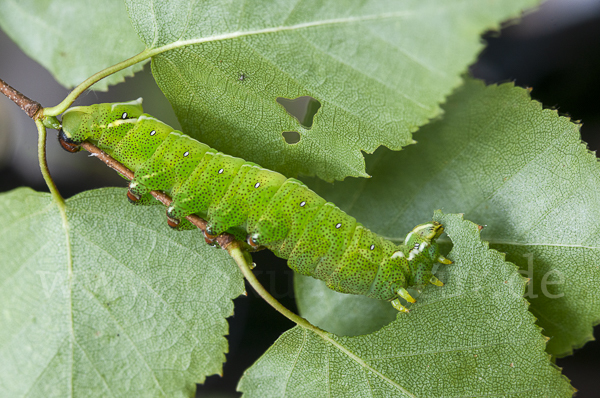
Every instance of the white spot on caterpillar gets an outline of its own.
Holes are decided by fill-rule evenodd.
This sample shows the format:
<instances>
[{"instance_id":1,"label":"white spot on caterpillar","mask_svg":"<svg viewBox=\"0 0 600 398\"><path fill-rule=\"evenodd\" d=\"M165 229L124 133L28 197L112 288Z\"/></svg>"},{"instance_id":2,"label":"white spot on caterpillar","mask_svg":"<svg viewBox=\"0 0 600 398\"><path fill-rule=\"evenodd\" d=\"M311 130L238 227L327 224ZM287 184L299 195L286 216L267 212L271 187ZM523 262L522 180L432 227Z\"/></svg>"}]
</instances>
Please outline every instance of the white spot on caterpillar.
<instances>
[{"instance_id":1,"label":"white spot on caterpillar","mask_svg":"<svg viewBox=\"0 0 600 398\"><path fill-rule=\"evenodd\" d=\"M375 246L375 244L373 244L370 246L370 250L374 250Z\"/></svg>"},{"instance_id":2,"label":"white spot on caterpillar","mask_svg":"<svg viewBox=\"0 0 600 398\"><path fill-rule=\"evenodd\" d=\"M404 253L401 251L396 251L396 253L395 251L391 257L391 259L397 258L400 257L402 258L405 257Z\"/></svg>"},{"instance_id":3,"label":"white spot on caterpillar","mask_svg":"<svg viewBox=\"0 0 600 398\"><path fill-rule=\"evenodd\" d=\"M153 130L150 132L150 136L154 136L156 134L156 130Z\"/></svg>"},{"instance_id":4,"label":"white spot on caterpillar","mask_svg":"<svg viewBox=\"0 0 600 398\"><path fill-rule=\"evenodd\" d=\"M119 126L126 123L133 124L137 123L138 119L132 118L134 119L118 119L108 124L99 124L98 127L102 129L111 128L117 126Z\"/></svg>"},{"instance_id":5,"label":"white spot on caterpillar","mask_svg":"<svg viewBox=\"0 0 600 398\"><path fill-rule=\"evenodd\" d=\"M225 169L220 168L222 169L218 170L218 174L222 174L224 170Z\"/></svg>"},{"instance_id":6,"label":"white spot on caterpillar","mask_svg":"<svg viewBox=\"0 0 600 398\"><path fill-rule=\"evenodd\" d=\"M128 115L127 112L123 112L123 114L121 116L122 119L127 119Z\"/></svg>"},{"instance_id":7,"label":"white spot on caterpillar","mask_svg":"<svg viewBox=\"0 0 600 398\"><path fill-rule=\"evenodd\" d=\"M304 202L303 200L300 204L300 207L304 207L306 204L305 200Z\"/></svg>"},{"instance_id":8,"label":"white spot on caterpillar","mask_svg":"<svg viewBox=\"0 0 600 398\"><path fill-rule=\"evenodd\" d=\"M254 186L255 188L259 188L260 184L260 182L257 182Z\"/></svg>"},{"instance_id":9,"label":"white spot on caterpillar","mask_svg":"<svg viewBox=\"0 0 600 398\"><path fill-rule=\"evenodd\" d=\"M189 151L187 151L182 155L185 157L187 157L189 155Z\"/></svg>"},{"instance_id":10,"label":"white spot on caterpillar","mask_svg":"<svg viewBox=\"0 0 600 398\"><path fill-rule=\"evenodd\" d=\"M342 225L343 224L339 223L338 224L337 223L335 227L337 228L335 229L339 229Z\"/></svg>"}]
</instances>

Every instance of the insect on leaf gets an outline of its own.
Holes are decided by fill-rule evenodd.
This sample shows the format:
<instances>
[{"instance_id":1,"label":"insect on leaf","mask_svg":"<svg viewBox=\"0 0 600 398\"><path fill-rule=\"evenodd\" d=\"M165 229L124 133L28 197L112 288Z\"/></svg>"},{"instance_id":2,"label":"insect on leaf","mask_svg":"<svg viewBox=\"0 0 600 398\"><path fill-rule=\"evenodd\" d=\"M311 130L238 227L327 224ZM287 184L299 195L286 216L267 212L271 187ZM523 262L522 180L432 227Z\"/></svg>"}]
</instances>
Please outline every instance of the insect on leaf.
<instances>
[{"instance_id":1,"label":"insect on leaf","mask_svg":"<svg viewBox=\"0 0 600 398\"><path fill-rule=\"evenodd\" d=\"M445 270L448 282L444 289L430 289L408 314L399 314L394 322L375 333L366 336L346 337L316 333L298 326L284 333L277 341L244 375L238 386L244 398L317 396L346 397L410 397L491 396L571 397L575 391L552 363L544 350L546 341L523 299L526 282L514 265L504 260L504 255L488 248L487 243L480 240L478 227L456 215L443 215L439 212L434 218L445 225L454 245L449 257L455 261L452 271Z\"/></svg>"}]
</instances>

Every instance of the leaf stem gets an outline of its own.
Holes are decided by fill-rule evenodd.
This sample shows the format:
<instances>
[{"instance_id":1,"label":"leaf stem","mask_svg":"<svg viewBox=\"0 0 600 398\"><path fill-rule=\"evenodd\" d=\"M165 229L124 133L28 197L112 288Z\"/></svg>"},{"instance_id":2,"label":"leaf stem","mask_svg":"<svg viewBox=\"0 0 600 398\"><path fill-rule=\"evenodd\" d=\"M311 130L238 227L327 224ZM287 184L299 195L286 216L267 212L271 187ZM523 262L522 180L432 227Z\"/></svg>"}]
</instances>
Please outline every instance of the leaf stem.
<instances>
[{"instance_id":1,"label":"leaf stem","mask_svg":"<svg viewBox=\"0 0 600 398\"><path fill-rule=\"evenodd\" d=\"M58 116L68 109L77 98L77 97L94 84L100 80L110 75L135 64L143 61L149 58L153 55L153 51L149 49L146 49L130 58L118 63L98 72L87 79L77 86L62 102L55 106L43 109L43 116Z\"/></svg>"},{"instance_id":2,"label":"leaf stem","mask_svg":"<svg viewBox=\"0 0 600 398\"><path fill-rule=\"evenodd\" d=\"M48 187L53 198L63 210L65 206L64 198L60 194L50 174L48 167L46 156L46 128L43 123L44 122L40 119L35 120L38 131L38 160L43 177Z\"/></svg>"},{"instance_id":3,"label":"leaf stem","mask_svg":"<svg viewBox=\"0 0 600 398\"><path fill-rule=\"evenodd\" d=\"M301 317L288 309L273 297L262 285L258 280L252 271L251 266L248 262L237 242L234 242L227 247L227 251L237 264L245 278L256 292L270 305L276 310L293 322L302 327L308 329L329 340L329 333L313 325L304 318Z\"/></svg>"},{"instance_id":4,"label":"leaf stem","mask_svg":"<svg viewBox=\"0 0 600 398\"><path fill-rule=\"evenodd\" d=\"M59 104L53 107L43 109L43 116L57 116L61 114L75 101L77 97L94 84L100 80L114 73L159 54L183 47L210 42L223 41L239 38L263 34L274 34L285 31L290 31L318 26L347 23L380 18L383 16L377 15L373 15L357 18L347 18L326 20L308 23L304 23L288 26L280 26L255 30L230 32L223 34L199 38L184 40L180 40L158 47L145 49L136 55L128 59L107 68L93 75L80 84ZM394 17L400 15L405 15L402 12L401 14L385 15L386 18Z\"/></svg>"}]
</instances>

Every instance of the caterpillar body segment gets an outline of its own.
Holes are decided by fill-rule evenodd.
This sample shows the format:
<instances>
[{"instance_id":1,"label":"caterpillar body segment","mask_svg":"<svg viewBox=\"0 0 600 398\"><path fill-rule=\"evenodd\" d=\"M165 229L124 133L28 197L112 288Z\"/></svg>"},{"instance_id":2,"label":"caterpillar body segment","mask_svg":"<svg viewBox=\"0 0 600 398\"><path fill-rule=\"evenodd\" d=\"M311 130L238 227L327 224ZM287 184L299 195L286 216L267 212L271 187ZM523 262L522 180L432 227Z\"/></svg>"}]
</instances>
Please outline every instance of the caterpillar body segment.
<instances>
[{"instance_id":1,"label":"caterpillar body segment","mask_svg":"<svg viewBox=\"0 0 600 398\"><path fill-rule=\"evenodd\" d=\"M280 257L288 260L288 265L296 272L323 280L329 288L344 293L358 294L389 301L400 311L408 311L398 298L414 302L406 287L422 287L429 283L439 286L444 285L430 272L435 261L447 264L451 262L440 255L436 240L444 230L441 224L432 222L419 225L408 234L403 244L397 245L375 234L334 205L319 196L300 181L217 151L144 113L140 100L123 103L98 104L71 108L64 113L59 140L64 148L71 152L79 150L78 145L86 139L135 172L127 196L135 203L151 203L150 190L162 190L174 199L167 211L168 225L178 228L191 228L184 216L195 214L207 220L206 236L207 242L226 230L255 247L264 246Z\"/></svg>"}]
</instances>

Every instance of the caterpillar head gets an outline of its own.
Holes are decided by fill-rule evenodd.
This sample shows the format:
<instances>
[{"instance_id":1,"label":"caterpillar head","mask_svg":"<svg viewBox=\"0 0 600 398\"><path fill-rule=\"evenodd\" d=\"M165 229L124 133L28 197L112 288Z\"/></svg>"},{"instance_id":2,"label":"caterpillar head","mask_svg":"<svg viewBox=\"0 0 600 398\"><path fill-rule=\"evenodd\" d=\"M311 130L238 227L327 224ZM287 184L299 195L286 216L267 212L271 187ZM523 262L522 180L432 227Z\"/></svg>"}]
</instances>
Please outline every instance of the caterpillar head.
<instances>
[{"instance_id":1,"label":"caterpillar head","mask_svg":"<svg viewBox=\"0 0 600 398\"><path fill-rule=\"evenodd\" d=\"M136 119L143 114L142 103L142 97L137 100L123 103L114 103L98 104L90 106L83 106L70 108L63 114L62 121L62 128L59 133L59 142L64 149L70 152L76 152L80 150L80 144L87 139L100 139L94 135L104 132L111 124L118 124L120 120Z\"/></svg>"},{"instance_id":2,"label":"caterpillar head","mask_svg":"<svg viewBox=\"0 0 600 398\"><path fill-rule=\"evenodd\" d=\"M436 239L443 233L444 229L440 223L434 221L416 226L406 237L404 244L410 248L409 259L415 258L419 257L419 262L423 262L426 264L432 264L438 261L442 262L442 258L439 253L439 248Z\"/></svg>"},{"instance_id":3,"label":"caterpillar head","mask_svg":"<svg viewBox=\"0 0 600 398\"><path fill-rule=\"evenodd\" d=\"M409 234L405 239L405 245L411 246L416 243L427 242L431 242L438 238L442 234L444 230L443 226L439 223L434 221L427 223L421 224L415 227Z\"/></svg>"}]
</instances>

